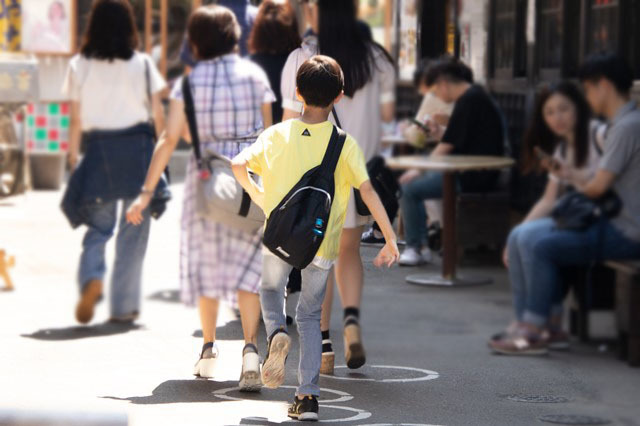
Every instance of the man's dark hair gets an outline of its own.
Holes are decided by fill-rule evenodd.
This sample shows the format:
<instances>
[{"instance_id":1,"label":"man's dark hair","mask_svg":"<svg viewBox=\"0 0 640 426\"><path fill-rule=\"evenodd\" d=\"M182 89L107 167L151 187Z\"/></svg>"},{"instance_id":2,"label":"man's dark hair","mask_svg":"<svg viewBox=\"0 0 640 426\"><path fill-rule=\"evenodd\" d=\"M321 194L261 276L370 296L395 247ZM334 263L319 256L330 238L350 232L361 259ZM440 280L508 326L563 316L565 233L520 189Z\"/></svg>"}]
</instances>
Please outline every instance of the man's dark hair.
<instances>
[{"instance_id":1,"label":"man's dark hair","mask_svg":"<svg viewBox=\"0 0 640 426\"><path fill-rule=\"evenodd\" d=\"M429 65L424 78L425 83L428 87L432 86L441 80L444 80L455 83L463 83L461 82L473 83L473 72L467 65L456 59L447 58L445 59L440 59L433 62Z\"/></svg>"},{"instance_id":2,"label":"man's dark hair","mask_svg":"<svg viewBox=\"0 0 640 426\"><path fill-rule=\"evenodd\" d=\"M223 6L214 4L200 7L190 16L187 29L189 41L195 49L195 54L199 60L210 60L223 55L233 52L238 43L241 33L241 29L233 12L229 9Z\"/></svg>"},{"instance_id":3,"label":"man's dark hair","mask_svg":"<svg viewBox=\"0 0 640 426\"><path fill-rule=\"evenodd\" d=\"M129 60L133 55L139 42L132 6L128 0L97 0L93 5L90 13L88 26L84 36L82 46L80 50L83 57L111 61L115 59Z\"/></svg>"},{"instance_id":4,"label":"man's dark hair","mask_svg":"<svg viewBox=\"0 0 640 426\"><path fill-rule=\"evenodd\" d=\"M307 105L316 107L327 108L344 89L344 78L342 70L336 61L330 57L322 55L316 55L305 61L300 67L297 73L296 80L296 84L299 92Z\"/></svg>"},{"instance_id":5,"label":"man's dark hair","mask_svg":"<svg viewBox=\"0 0 640 426\"><path fill-rule=\"evenodd\" d=\"M579 79L583 82L596 82L602 79L605 79L611 82L619 93L625 95L629 94L633 84L633 71L625 59L618 55L611 53L599 53L588 57L579 70Z\"/></svg>"}]
</instances>

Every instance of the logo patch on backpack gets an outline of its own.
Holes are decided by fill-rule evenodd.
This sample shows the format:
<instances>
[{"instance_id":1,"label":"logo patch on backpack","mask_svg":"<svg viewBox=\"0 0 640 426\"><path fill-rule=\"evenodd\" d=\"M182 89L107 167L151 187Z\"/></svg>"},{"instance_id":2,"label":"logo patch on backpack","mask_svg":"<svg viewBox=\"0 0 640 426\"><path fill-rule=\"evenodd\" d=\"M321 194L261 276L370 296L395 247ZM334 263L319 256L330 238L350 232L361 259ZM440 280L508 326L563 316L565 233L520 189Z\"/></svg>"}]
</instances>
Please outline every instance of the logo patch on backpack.
<instances>
[{"instance_id":1,"label":"logo patch on backpack","mask_svg":"<svg viewBox=\"0 0 640 426\"><path fill-rule=\"evenodd\" d=\"M305 129L302 134L302 136L308 136L310 137L311 135L308 129Z\"/></svg>"}]
</instances>

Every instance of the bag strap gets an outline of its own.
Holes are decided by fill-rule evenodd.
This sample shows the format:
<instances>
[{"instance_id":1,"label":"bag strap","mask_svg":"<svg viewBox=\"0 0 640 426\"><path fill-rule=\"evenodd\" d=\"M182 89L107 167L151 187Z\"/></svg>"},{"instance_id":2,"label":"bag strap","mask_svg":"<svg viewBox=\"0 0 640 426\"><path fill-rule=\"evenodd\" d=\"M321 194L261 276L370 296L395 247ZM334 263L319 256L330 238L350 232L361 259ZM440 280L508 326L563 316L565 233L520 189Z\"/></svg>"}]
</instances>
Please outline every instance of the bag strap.
<instances>
[{"instance_id":1,"label":"bag strap","mask_svg":"<svg viewBox=\"0 0 640 426\"><path fill-rule=\"evenodd\" d=\"M333 126L332 134L326 151L319 169L323 175L328 178L334 175L346 138L347 134L336 126Z\"/></svg>"},{"instance_id":2,"label":"bag strap","mask_svg":"<svg viewBox=\"0 0 640 426\"><path fill-rule=\"evenodd\" d=\"M341 124L334 106L332 106L332 114L334 118L336 124L338 128L342 128Z\"/></svg>"},{"instance_id":3,"label":"bag strap","mask_svg":"<svg viewBox=\"0 0 640 426\"><path fill-rule=\"evenodd\" d=\"M193 97L190 84L189 77L185 75L182 80L182 91L184 102L184 109L188 124L195 156L198 167L200 169L202 165L202 157L200 147L200 143L196 119L194 103Z\"/></svg>"}]
</instances>

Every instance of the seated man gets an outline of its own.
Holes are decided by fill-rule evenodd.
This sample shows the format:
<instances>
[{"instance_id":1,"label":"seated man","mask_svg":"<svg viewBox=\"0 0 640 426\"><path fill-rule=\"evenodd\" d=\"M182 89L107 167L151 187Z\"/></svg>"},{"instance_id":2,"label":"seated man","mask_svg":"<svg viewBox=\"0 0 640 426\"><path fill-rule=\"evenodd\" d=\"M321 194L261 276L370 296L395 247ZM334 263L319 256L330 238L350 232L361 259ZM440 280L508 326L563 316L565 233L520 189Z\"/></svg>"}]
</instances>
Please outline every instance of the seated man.
<instances>
[{"instance_id":1,"label":"seated man","mask_svg":"<svg viewBox=\"0 0 640 426\"><path fill-rule=\"evenodd\" d=\"M538 237L533 249L527 282L535 282L535 293L525 301L522 322L505 338L490 342L491 348L497 353L520 355L545 354L548 348L549 337L544 328L551 314L551 307L561 287L560 270L572 266L586 266L605 259L640 259L640 198L637 193L640 182L640 110L630 97L634 73L621 57L609 54L601 54L589 58L580 70L580 78L584 86L586 97L596 115L607 117L610 126L607 132L603 153L596 174L588 183L574 182L576 189L595 201L612 189L621 201L622 209L614 218L605 217L581 230L555 228ZM562 178L572 178L570 169L565 163L555 173Z\"/></svg>"},{"instance_id":2,"label":"seated man","mask_svg":"<svg viewBox=\"0 0 640 426\"><path fill-rule=\"evenodd\" d=\"M489 155L500 156L504 154L504 145L505 137L502 116L498 106L482 87L473 83L471 70L461 62L447 59L439 61L430 66L426 74L425 82L432 92L445 103L456 103L446 130L439 124L432 121L426 123L435 137L441 141L430 155ZM431 172L423 175L417 170L409 170L399 179L404 188L401 205L405 228L405 237L407 246L399 261L399 265L414 266L427 262L431 258L427 243L427 221L424 200L442 198L442 172ZM458 186L464 192L483 192L493 190L498 180L499 172L472 172L461 174L458 179Z\"/></svg>"}]
</instances>

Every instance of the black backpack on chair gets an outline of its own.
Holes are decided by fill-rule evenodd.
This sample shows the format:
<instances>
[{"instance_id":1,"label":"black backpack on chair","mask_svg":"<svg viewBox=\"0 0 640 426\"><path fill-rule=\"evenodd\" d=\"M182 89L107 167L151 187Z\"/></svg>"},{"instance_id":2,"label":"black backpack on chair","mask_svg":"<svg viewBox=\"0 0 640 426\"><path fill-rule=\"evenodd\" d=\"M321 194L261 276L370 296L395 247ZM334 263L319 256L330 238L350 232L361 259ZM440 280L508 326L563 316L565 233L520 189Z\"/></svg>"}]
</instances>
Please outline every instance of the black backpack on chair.
<instances>
[{"instance_id":1,"label":"black backpack on chair","mask_svg":"<svg viewBox=\"0 0 640 426\"><path fill-rule=\"evenodd\" d=\"M329 143L321 164L308 171L272 211L267 221L264 233L263 243L272 253L296 268L301 270L307 267L313 260L322 244L328 223L335 190L335 182L334 173L346 139L346 133L334 126Z\"/></svg>"}]
</instances>

